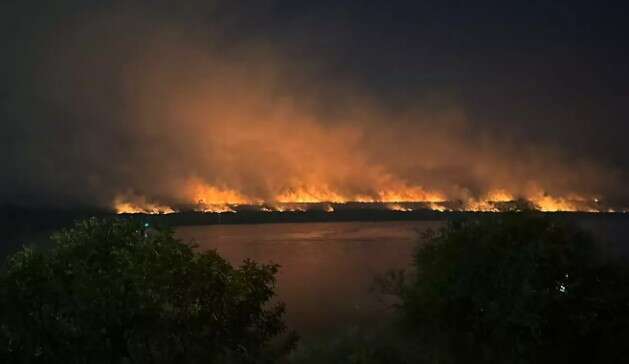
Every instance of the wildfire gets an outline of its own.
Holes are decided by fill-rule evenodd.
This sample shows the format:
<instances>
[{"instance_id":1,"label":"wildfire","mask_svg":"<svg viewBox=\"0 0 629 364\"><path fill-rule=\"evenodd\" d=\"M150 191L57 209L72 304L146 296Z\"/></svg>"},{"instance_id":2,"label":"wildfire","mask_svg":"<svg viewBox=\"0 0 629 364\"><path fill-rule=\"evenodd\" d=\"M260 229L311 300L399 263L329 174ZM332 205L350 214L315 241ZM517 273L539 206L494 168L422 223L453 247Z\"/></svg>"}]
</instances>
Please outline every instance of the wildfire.
<instances>
[{"instance_id":1,"label":"wildfire","mask_svg":"<svg viewBox=\"0 0 629 364\"><path fill-rule=\"evenodd\" d=\"M206 184L197 179L193 179L187 185L185 189L185 195L188 200L194 201L194 206L193 210L199 212L208 212L217 213L236 212L233 207L243 204L248 204L252 202L236 191L228 188L221 188Z\"/></svg>"},{"instance_id":2,"label":"wildfire","mask_svg":"<svg viewBox=\"0 0 629 364\"><path fill-rule=\"evenodd\" d=\"M299 204L287 203L285 204L279 204L271 207L273 211L282 212L305 212L306 210L306 204Z\"/></svg>"},{"instance_id":3,"label":"wildfire","mask_svg":"<svg viewBox=\"0 0 629 364\"><path fill-rule=\"evenodd\" d=\"M226 204L211 204L199 203L195 209L194 210L194 211L201 212L222 213L231 212L237 212L230 205Z\"/></svg>"},{"instance_id":4,"label":"wildfire","mask_svg":"<svg viewBox=\"0 0 629 364\"><path fill-rule=\"evenodd\" d=\"M148 202L144 199L135 203L131 202L125 200L118 196L114 202L114 207L117 214L135 214L139 213L148 214L166 214L175 213L176 211L170 207Z\"/></svg>"},{"instance_id":5,"label":"wildfire","mask_svg":"<svg viewBox=\"0 0 629 364\"><path fill-rule=\"evenodd\" d=\"M307 188L302 187L295 189L289 189L281 193L274 199L278 202L283 203L314 203L325 202L342 203L347 201L346 197L334 192L327 188Z\"/></svg>"},{"instance_id":6,"label":"wildfire","mask_svg":"<svg viewBox=\"0 0 629 364\"><path fill-rule=\"evenodd\" d=\"M534 203L539 210L549 212L555 212L559 211L568 212L582 211L587 212L601 212L600 201L598 196L587 198L581 195L569 194L565 196L552 196L546 193L536 185L530 189L527 199Z\"/></svg>"},{"instance_id":7,"label":"wildfire","mask_svg":"<svg viewBox=\"0 0 629 364\"><path fill-rule=\"evenodd\" d=\"M443 212L447 211L447 208L444 206L440 204L434 202L430 202L429 204L429 208L432 210L436 211Z\"/></svg>"},{"instance_id":8,"label":"wildfire","mask_svg":"<svg viewBox=\"0 0 629 364\"><path fill-rule=\"evenodd\" d=\"M496 190L490 191L487 195L482 198L478 199L471 199L467 201L463 210L470 211L493 212L499 212L499 204L508 202L513 201L516 199L514 196L503 189L498 189Z\"/></svg>"},{"instance_id":9,"label":"wildfire","mask_svg":"<svg viewBox=\"0 0 629 364\"><path fill-rule=\"evenodd\" d=\"M531 207L543 211L551 212L564 211L581 211L590 212L613 211L612 209L601 209L599 197L587 198L575 195L563 196L554 196L544 193L540 188L530 188L528 193L523 196L513 194L505 189L493 189L481 197L464 199L456 198L448 199L446 195L439 192L429 192L420 187L399 186L400 190L382 189L371 194L346 194L338 192L327 186L316 188L304 186L284 189L266 201L265 199L248 197L237 190L209 185L197 180L194 180L186 185L182 194L184 201L175 207L164 205L142 198L131 198L117 197L113 204L117 213L165 214L183 210L213 213L236 213L241 208L264 212L304 212L310 210L334 212L336 207L343 204L358 203L373 204L392 211L409 212L419 209L429 209L437 211L465 211L496 212L518 208L517 201L523 201Z\"/></svg>"},{"instance_id":10,"label":"wildfire","mask_svg":"<svg viewBox=\"0 0 629 364\"><path fill-rule=\"evenodd\" d=\"M527 196L517 197L503 190L498 190L488 193L486 197L481 199L471 199L466 205L465 210L474 211L496 212L501 210L501 206L518 200L527 201L534 208L544 212L574 212L578 211L585 212L593 212L610 211L608 210L601 210L598 205L599 203L599 198L590 198L590 199L575 195L564 197L553 196L546 194L537 188L532 188Z\"/></svg>"},{"instance_id":11,"label":"wildfire","mask_svg":"<svg viewBox=\"0 0 629 364\"><path fill-rule=\"evenodd\" d=\"M400 202L444 202L447 200L444 195L436 192L428 192L421 188L417 187L410 188L403 188L399 190L387 190L379 191L379 198L373 201L368 202L387 202L391 203Z\"/></svg>"},{"instance_id":12,"label":"wildfire","mask_svg":"<svg viewBox=\"0 0 629 364\"><path fill-rule=\"evenodd\" d=\"M597 212L606 211L599 208L597 199L588 199L578 196L573 196L568 198L554 197L546 195L535 196L531 199L538 207L541 211L552 212L562 211L567 212L583 211L586 212Z\"/></svg>"},{"instance_id":13,"label":"wildfire","mask_svg":"<svg viewBox=\"0 0 629 364\"><path fill-rule=\"evenodd\" d=\"M324 202L337 203L357 202L372 203L379 203L411 202L426 201L441 202L446 201L445 197L441 194L436 192L429 192L420 187L409 187L399 183L391 188L384 188L368 194L359 194L343 193L335 191L327 186L319 187L318 188L301 186L296 188L289 188L277 194L274 200L281 203L320 203Z\"/></svg>"},{"instance_id":14,"label":"wildfire","mask_svg":"<svg viewBox=\"0 0 629 364\"><path fill-rule=\"evenodd\" d=\"M252 201L248 199L238 192L234 190L226 188L221 188L206 184L195 179L188 184L186 195L193 199L198 205L217 205L242 204L251 203Z\"/></svg>"},{"instance_id":15,"label":"wildfire","mask_svg":"<svg viewBox=\"0 0 629 364\"><path fill-rule=\"evenodd\" d=\"M405 212L413 211L413 209L409 207L402 206L401 204L388 204L386 207L390 210L394 211L398 211Z\"/></svg>"}]
</instances>

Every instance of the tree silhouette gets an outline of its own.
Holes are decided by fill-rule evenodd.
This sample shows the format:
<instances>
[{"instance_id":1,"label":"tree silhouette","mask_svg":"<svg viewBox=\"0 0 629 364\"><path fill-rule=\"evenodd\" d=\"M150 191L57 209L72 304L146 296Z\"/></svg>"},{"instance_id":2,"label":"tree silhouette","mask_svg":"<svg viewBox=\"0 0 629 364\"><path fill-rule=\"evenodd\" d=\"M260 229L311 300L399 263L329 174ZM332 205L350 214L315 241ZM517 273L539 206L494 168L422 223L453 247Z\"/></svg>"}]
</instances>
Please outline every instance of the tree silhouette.
<instances>
[{"instance_id":1,"label":"tree silhouette","mask_svg":"<svg viewBox=\"0 0 629 364\"><path fill-rule=\"evenodd\" d=\"M268 341L286 330L282 318L285 309L282 304L268 304L274 294L276 265L261 265L248 260L235 269L214 251L200 253L175 238L172 231L148 229L140 222L120 219L107 220L89 219L53 235L54 246L50 250L42 251L25 248L9 258L1 277L0 294L1 315L0 319L1 359L8 363L121 363L126 362L149 363L208 363L229 359L236 362L260 362L268 352Z\"/></svg>"}]
</instances>

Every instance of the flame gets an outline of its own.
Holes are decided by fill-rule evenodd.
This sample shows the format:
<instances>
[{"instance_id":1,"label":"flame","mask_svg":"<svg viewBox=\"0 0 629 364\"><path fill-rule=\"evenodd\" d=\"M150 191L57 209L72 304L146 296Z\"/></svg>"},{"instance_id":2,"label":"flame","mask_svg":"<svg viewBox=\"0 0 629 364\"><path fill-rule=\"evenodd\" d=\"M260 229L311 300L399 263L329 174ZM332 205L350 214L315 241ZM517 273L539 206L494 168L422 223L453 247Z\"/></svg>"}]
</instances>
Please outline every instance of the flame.
<instances>
[{"instance_id":1,"label":"flame","mask_svg":"<svg viewBox=\"0 0 629 364\"><path fill-rule=\"evenodd\" d=\"M193 210L199 212L204 212L209 213L207 212L216 213L228 213L226 212L235 213L236 211L230 205L226 204L203 204L199 203L195 209Z\"/></svg>"},{"instance_id":2,"label":"flame","mask_svg":"<svg viewBox=\"0 0 629 364\"><path fill-rule=\"evenodd\" d=\"M408 212L413 210L412 208L403 206L399 204L388 204L386 207L390 210L395 211Z\"/></svg>"},{"instance_id":3,"label":"flame","mask_svg":"<svg viewBox=\"0 0 629 364\"><path fill-rule=\"evenodd\" d=\"M418 187L405 187L398 190L389 190L379 191L379 198L374 201L368 201L371 202L444 202L448 199L442 194L437 192L428 192L422 188Z\"/></svg>"},{"instance_id":4,"label":"flame","mask_svg":"<svg viewBox=\"0 0 629 364\"><path fill-rule=\"evenodd\" d=\"M429 206L430 209L435 211L444 212L448 210L446 207L438 203L432 202L430 202L428 206Z\"/></svg>"},{"instance_id":5,"label":"flame","mask_svg":"<svg viewBox=\"0 0 629 364\"><path fill-rule=\"evenodd\" d=\"M199 205L212 205L216 206L220 205L239 204L247 204L252 202L237 191L227 188L221 188L207 184L195 179L188 184L186 195Z\"/></svg>"},{"instance_id":6,"label":"flame","mask_svg":"<svg viewBox=\"0 0 629 364\"><path fill-rule=\"evenodd\" d=\"M541 211L553 212L562 211L567 211L569 212L578 211L578 209L574 203L565 199L561 198L556 198L549 196L544 196L532 199L533 203L537 205Z\"/></svg>"},{"instance_id":7,"label":"flame","mask_svg":"<svg viewBox=\"0 0 629 364\"><path fill-rule=\"evenodd\" d=\"M597 198L593 199L587 199L580 196L559 197L555 197L547 195L539 195L529 198L541 211L552 212L574 212L578 211L589 212L599 212L603 211L597 206L598 203Z\"/></svg>"},{"instance_id":8,"label":"flame","mask_svg":"<svg viewBox=\"0 0 629 364\"><path fill-rule=\"evenodd\" d=\"M527 199L536 205L539 210L547 212L556 212L560 211L565 212L573 212L577 211L592 212L601 212L599 204L600 200L598 196L587 198L583 196L574 194L568 194L564 196L553 196L544 192L539 186L534 186L529 189L528 197L526 196Z\"/></svg>"},{"instance_id":9,"label":"flame","mask_svg":"<svg viewBox=\"0 0 629 364\"><path fill-rule=\"evenodd\" d=\"M382 202L383 203L408 202L430 201L435 202L443 202L447 200L442 194L435 192L428 192L420 187L416 187L400 186L399 189L382 189L370 194L344 194L337 192L326 186L320 188L306 187L302 186L297 188L290 188L285 191L279 193L273 200L282 203L320 203L324 202L337 203L357 202L372 203Z\"/></svg>"},{"instance_id":10,"label":"flame","mask_svg":"<svg viewBox=\"0 0 629 364\"><path fill-rule=\"evenodd\" d=\"M276 196L275 201L282 203L314 203L325 202L342 203L347 201L346 197L332 191L328 187L318 188L314 188L300 187L295 189L292 188L285 191Z\"/></svg>"},{"instance_id":11,"label":"flame","mask_svg":"<svg viewBox=\"0 0 629 364\"><path fill-rule=\"evenodd\" d=\"M448 199L446 194L436 191L428 191L421 187L398 184L393 188L382 189L369 194L344 194L325 185L316 188L304 185L283 189L268 201L261 198L252 198L234 189L207 184L193 178L183 189L181 206L192 206L191 210L202 212L221 213L235 213L241 204L263 212L302 212L312 209L322 209L327 212L335 212L334 204L343 204L353 202L384 204L385 208L393 211L408 212L413 211L415 207L410 203L420 203L427 208L437 211L446 211L450 210L461 211L498 212L510 203L522 199L528 201L534 207L545 212L572 211L601 212L615 212L610 208L601 208L600 196L588 198L578 195L554 196L546 193L537 186L529 188L527 193L520 195L513 194L504 188L493 189L481 197L462 199ZM182 209L153 202L141 197L117 196L114 202L114 208L117 213L133 213L162 214L173 213ZM457 200L462 201L459 205L451 203Z\"/></svg>"},{"instance_id":12,"label":"flame","mask_svg":"<svg viewBox=\"0 0 629 364\"><path fill-rule=\"evenodd\" d=\"M114 204L114 208L117 214L135 214L139 213L148 214L166 214L175 213L176 211L170 207L148 202L144 199L135 203L134 202L130 202L119 196L115 199Z\"/></svg>"},{"instance_id":13,"label":"flame","mask_svg":"<svg viewBox=\"0 0 629 364\"><path fill-rule=\"evenodd\" d=\"M273 211L282 212L303 212L307 211L306 204L301 204L287 203L285 204L280 204L272 206Z\"/></svg>"},{"instance_id":14,"label":"flame","mask_svg":"<svg viewBox=\"0 0 629 364\"><path fill-rule=\"evenodd\" d=\"M477 199L472 198L467 201L464 205L463 210L469 211L490 212L499 212L498 204L500 203L514 201L516 198L510 193L503 189L495 189L487 193L484 197Z\"/></svg>"},{"instance_id":15,"label":"flame","mask_svg":"<svg viewBox=\"0 0 629 364\"><path fill-rule=\"evenodd\" d=\"M223 213L235 213L234 207L243 204L247 204L251 202L237 191L227 188L222 188L203 183L201 180L194 178L186 185L185 192L186 199L193 201L195 206L192 210L200 212Z\"/></svg>"}]
</instances>

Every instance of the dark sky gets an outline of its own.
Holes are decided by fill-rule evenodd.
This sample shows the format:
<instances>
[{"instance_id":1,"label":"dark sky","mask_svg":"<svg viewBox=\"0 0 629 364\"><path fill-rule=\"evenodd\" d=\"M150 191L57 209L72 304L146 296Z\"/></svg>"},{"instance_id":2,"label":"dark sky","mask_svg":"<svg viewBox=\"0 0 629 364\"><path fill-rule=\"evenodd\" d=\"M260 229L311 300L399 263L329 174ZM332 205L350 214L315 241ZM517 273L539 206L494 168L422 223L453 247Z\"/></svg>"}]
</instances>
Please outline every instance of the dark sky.
<instances>
[{"instance_id":1,"label":"dark sky","mask_svg":"<svg viewBox=\"0 0 629 364\"><path fill-rule=\"evenodd\" d=\"M182 203L188 197L168 192L191 178L256 199L272 199L281 191L319 183L348 196L371 194L385 184L413 186L439 191L453 198L479 197L496 188L527 197L534 190L557 197L602 198L612 206L629 206L625 184L629 171L629 86L628 7L621 2L529 1L187 1L57 1L6 1L1 5L2 77L0 108L2 137L0 202L29 206L90 205L110 208L114 197L122 195L163 203ZM330 162L309 165L308 156L319 149L323 155L339 151L353 167L329 174ZM311 130L303 134L266 134L265 129ZM288 138L301 141L284 149L267 146ZM305 155L301 162L284 156L296 151ZM196 111L197 99L207 101L207 111ZM276 121L260 128L257 116ZM258 161L249 156L255 148L263 148ZM206 131L224 138L200 138ZM267 177L274 167L282 178ZM351 138L349 143L330 140L336 138Z\"/></svg>"}]
</instances>

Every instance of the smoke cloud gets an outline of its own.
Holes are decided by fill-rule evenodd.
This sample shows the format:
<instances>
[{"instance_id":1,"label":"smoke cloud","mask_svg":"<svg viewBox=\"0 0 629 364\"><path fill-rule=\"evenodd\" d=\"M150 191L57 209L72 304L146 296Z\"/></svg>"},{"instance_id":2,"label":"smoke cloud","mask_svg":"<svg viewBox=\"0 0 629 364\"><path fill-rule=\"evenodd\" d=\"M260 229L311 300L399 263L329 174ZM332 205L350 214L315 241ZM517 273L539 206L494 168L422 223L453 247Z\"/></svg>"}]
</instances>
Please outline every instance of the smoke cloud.
<instances>
[{"instance_id":1,"label":"smoke cloud","mask_svg":"<svg viewBox=\"0 0 629 364\"><path fill-rule=\"evenodd\" d=\"M201 9L198 4L173 15L165 8L131 7L93 10L47 25L46 34L34 36L36 54L26 56L31 62L16 74L4 106L7 153L2 158L1 202L30 206L93 206L103 208L161 206L180 209L239 203L378 201L460 201L465 207L479 207L486 200L530 199L549 209L620 209L629 201L629 195L623 187L626 171L611 159L602 159L584 149L572 148L570 137L552 143L546 138L526 138L505 119L503 127L485 122L455 95L429 88L400 97L384 96L366 83L338 75L326 58L334 58L335 49L320 49L320 58L297 58L293 38L263 39L246 30L235 35L231 30L250 20L248 12L233 19L218 3ZM546 133L537 119L529 125L542 135Z\"/></svg>"}]
</instances>

